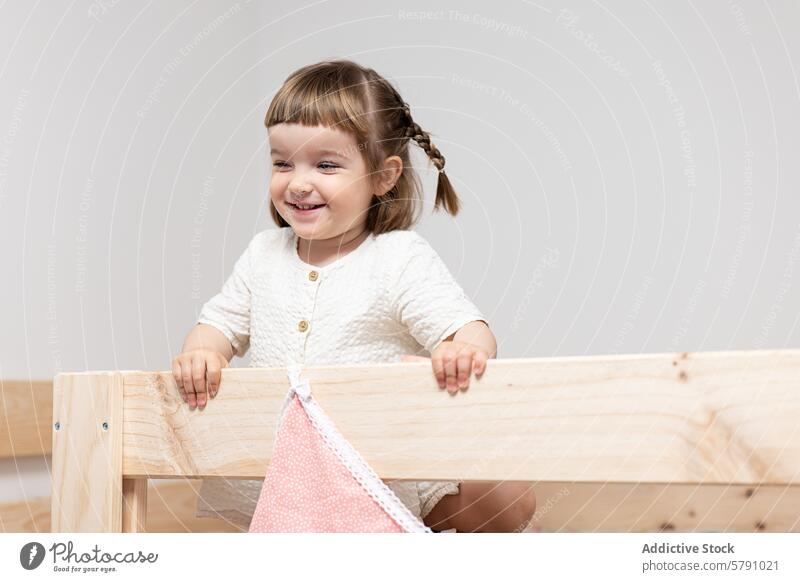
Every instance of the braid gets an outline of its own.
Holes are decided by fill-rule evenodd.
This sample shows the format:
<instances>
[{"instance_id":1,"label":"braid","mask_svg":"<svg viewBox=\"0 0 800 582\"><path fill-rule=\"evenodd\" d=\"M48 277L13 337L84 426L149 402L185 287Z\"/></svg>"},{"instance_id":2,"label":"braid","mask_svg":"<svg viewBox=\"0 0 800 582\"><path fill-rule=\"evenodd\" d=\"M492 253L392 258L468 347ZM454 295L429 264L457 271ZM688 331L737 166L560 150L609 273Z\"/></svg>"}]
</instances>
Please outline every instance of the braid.
<instances>
[{"instance_id":1,"label":"braid","mask_svg":"<svg viewBox=\"0 0 800 582\"><path fill-rule=\"evenodd\" d=\"M445 158L438 149L431 141L429 133L423 130L412 118L409 106L398 96L398 101L403 104L401 108L406 120L406 128L405 137L413 140L421 147L438 171L437 191L434 209L439 209L442 205L452 215L457 215L460 206L458 198L444 170Z\"/></svg>"},{"instance_id":2,"label":"braid","mask_svg":"<svg viewBox=\"0 0 800 582\"><path fill-rule=\"evenodd\" d=\"M411 120L406 132L406 137L414 139L425 152L439 172L444 172L445 159L436 147L431 142L429 133L422 130L417 123Z\"/></svg>"},{"instance_id":3,"label":"braid","mask_svg":"<svg viewBox=\"0 0 800 582\"><path fill-rule=\"evenodd\" d=\"M405 127L404 138L413 139L422 149L438 170L438 176L437 189L434 209L439 209L442 205L452 216L457 214L460 206L458 197L444 171L445 159L438 149L431 141L429 133L425 131L413 120L409 106L391 83L376 74L378 82L384 85L393 96L402 116L401 126Z\"/></svg>"},{"instance_id":4,"label":"braid","mask_svg":"<svg viewBox=\"0 0 800 582\"><path fill-rule=\"evenodd\" d=\"M399 109L402 113L405 120L404 126L406 127L405 137L414 139L426 153L440 173L444 170L445 159L436 147L431 143L429 134L423 131L417 123L412 118L409 105L402 98L395 88L387 81L385 84L400 105Z\"/></svg>"}]
</instances>

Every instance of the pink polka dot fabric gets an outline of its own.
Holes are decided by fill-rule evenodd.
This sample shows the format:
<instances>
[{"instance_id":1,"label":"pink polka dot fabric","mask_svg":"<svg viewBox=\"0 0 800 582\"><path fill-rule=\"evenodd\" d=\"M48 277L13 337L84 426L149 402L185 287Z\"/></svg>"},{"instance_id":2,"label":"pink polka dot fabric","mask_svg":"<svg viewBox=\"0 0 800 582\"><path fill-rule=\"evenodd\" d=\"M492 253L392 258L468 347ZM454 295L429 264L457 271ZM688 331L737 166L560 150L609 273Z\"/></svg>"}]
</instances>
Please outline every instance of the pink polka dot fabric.
<instances>
[{"instance_id":1,"label":"pink polka dot fabric","mask_svg":"<svg viewBox=\"0 0 800 582\"><path fill-rule=\"evenodd\" d=\"M284 412L274 445L273 454L248 532L378 532L397 533L407 531L367 491L324 439L310 418L298 396L293 395Z\"/></svg>"}]
</instances>

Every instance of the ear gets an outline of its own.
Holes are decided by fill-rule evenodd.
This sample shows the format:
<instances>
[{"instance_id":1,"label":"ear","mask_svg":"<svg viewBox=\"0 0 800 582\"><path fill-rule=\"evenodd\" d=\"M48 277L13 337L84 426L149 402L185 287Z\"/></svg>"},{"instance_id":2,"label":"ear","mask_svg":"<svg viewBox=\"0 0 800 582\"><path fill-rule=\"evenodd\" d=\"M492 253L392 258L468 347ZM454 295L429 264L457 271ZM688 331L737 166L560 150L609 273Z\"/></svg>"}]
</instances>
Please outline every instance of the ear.
<instances>
[{"instance_id":1,"label":"ear","mask_svg":"<svg viewBox=\"0 0 800 582\"><path fill-rule=\"evenodd\" d=\"M392 188L399 179L403 170L403 162L401 158L395 155L388 158L384 161L380 174L381 175L377 194L382 195L392 189Z\"/></svg>"}]
</instances>

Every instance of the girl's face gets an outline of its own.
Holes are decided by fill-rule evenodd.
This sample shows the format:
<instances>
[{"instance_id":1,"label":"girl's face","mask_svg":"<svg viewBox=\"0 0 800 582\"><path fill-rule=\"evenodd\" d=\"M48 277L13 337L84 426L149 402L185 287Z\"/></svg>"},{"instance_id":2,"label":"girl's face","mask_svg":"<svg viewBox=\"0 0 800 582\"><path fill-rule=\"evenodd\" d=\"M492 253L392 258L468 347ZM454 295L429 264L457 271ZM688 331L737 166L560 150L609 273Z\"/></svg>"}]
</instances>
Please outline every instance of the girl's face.
<instances>
[{"instance_id":1,"label":"girl's face","mask_svg":"<svg viewBox=\"0 0 800 582\"><path fill-rule=\"evenodd\" d=\"M375 193L371 186L362 152L354 137L347 132L322 126L309 127L294 123L282 123L268 128L272 162L272 174L269 187L271 199L278 212L300 238L308 240L324 240L352 233L355 237L362 232ZM299 205L309 207L313 205L312 209L302 209Z\"/></svg>"}]
</instances>

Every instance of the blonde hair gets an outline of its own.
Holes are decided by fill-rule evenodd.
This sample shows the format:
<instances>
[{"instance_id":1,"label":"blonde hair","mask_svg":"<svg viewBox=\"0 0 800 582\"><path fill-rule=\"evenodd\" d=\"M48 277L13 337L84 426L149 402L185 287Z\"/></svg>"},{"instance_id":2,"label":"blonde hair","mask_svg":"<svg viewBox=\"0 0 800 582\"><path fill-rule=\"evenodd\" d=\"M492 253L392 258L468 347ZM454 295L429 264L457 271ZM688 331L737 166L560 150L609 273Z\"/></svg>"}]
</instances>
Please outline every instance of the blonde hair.
<instances>
[{"instance_id":1,"label":"blonde hair","mask_svg":"<svg viewBox=\"0 0 800 582\"><path fill-rule=\"evenodd\" d=\"M395 185L386 194L374 195L368 213L366 227L368 231L377 234L398 229L407 229L417 222L422 198L422 186L416 171L411 167L408 146L412 139L422 148L439 172L434 210L444 207L451 215L457 215L460 206L458 197L444 171L445 159L430 139L430 134L422 130L412 118L409 106L388 81L372 69L363 67L352 61L339 59L312 64L298 69L288 77L271 102L266 113L265 124L267 128L282 123L297 123L307 126L323 125L348 132L354 136L367 166L372 186L376 186L384 160L394 154L403 160L403 170ZM279 227L289 226L270 201L270 214Z\"/></svg>"}]
</instances>

